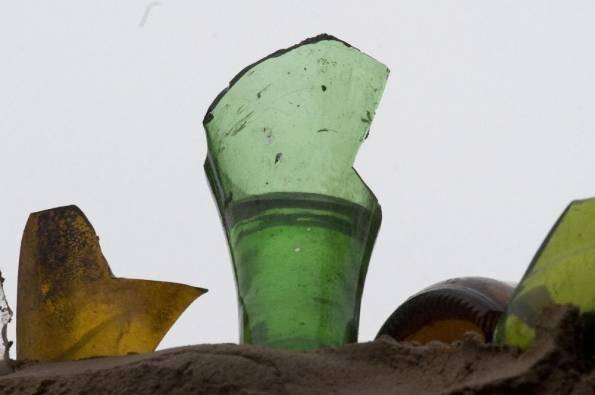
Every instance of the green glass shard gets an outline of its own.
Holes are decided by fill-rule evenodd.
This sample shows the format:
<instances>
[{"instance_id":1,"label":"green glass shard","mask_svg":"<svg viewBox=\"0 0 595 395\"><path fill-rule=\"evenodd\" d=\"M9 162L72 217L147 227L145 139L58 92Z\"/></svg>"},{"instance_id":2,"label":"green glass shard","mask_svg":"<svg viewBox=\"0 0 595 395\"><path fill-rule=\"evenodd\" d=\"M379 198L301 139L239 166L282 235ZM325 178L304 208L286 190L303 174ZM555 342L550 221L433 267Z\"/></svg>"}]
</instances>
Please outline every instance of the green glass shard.
<instances>
[{"instance_id":1,"label":"green glass shard","mask_svg":"<svg viewBox=\"0 0 595 395\"><path fill-rule=\"evenodd\" d=\"M593 317L595 317L595 199L572 202L559 219L547 237L530 265L497 327L494 341L525 349L533 342L535 335L535 326L540 313L545 306L553 304L571 304L577 306L587 321L587 346L592 352L595 344L595 329Z\"/></svg>"},{"instance_id":2,"label":"green glass shard","mask_svg":"<svg viewBox=\"0 0 595 395\"><path fill-rule=\"evenodd\" d=\"M381 218L380 205L352 167L359 147L367 136L389 72L385 66L342 41L327 35L321 35L275 53L244 69L210 107L204 121L209 149L205 169L222 218L233 260L239 298L242 342L294 349L310 349L356 341L361 296L368 263Z\"/></svg>"}]
</instances>

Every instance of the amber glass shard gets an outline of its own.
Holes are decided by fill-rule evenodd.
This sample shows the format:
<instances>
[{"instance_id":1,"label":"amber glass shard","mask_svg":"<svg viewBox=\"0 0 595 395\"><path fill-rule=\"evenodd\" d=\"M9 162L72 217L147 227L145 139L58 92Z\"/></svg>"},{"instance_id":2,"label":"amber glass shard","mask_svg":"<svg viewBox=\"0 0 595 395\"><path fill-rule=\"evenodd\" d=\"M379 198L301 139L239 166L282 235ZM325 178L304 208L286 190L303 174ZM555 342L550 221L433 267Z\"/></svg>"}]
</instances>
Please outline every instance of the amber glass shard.
<instances>
[{"instance_id":1,"label":"amber glass shard","mask_svg":"<svg viewBox=\"0 0 595 395\"><path fill-rule=\"evenodd\" d=\"M80 209L75 206L68 206L30 214L22 239L18 285L17 322L17 359L38 360L68 360L99 356L114 356L153 351L168 330L187 306L207 290L180 284L145 280L114 278L101 251L98 238L92 226Z\"/></svg>"},{"instance_id":2,"label":"amber glass shard","mask_svg":"<svg viewBox=\"0 0 595 395\"><path fill-rule=\"evenodd\" d=\"M369 259L381 220L381 211L377 200L353 168L356 153L367 136L388 76L386 66L342 41L327 35L321 35L284 50L280 50L244 69L210 107L204 121L209 149L205 169L221 214L233 260L240 306L241 342L299 350L340 345L357 340L360 302Z\"/></svg>"},{"instance_id":3,"label":"amber glass shard","mask_svg":"<svg viewBox=\"0 0 595 395\"><path fill-rule=\"evenodd\" d=\"M449 343L458 340L462 340L466 332L475 332L485 341L491 341L496 323L510 299L514 288L510 284L492 279L479 277L465 277L452 279L435 284L414 295L397 308L384 324L377 336L388 335L400 341L415 341L423 344L432 341L440 341Z\"/></svg>"},{"instance_id":4,"label":"amber glass shard","mask_svg":"<svg viewBox=\"0 0 595 395\"><path fill-rule=\"evenodd\" d=\"M495 340L499 343L503 343L525 349L531 345L536 335L535 327L539 316L544 307L555 304L570 304L576 306L581 312L586 324L585 339L587 353L595 356L595 199L576 201L571 203L558 220L538 251L517 288L511 301L497 326Z\"/></svg>"}]
</instances>

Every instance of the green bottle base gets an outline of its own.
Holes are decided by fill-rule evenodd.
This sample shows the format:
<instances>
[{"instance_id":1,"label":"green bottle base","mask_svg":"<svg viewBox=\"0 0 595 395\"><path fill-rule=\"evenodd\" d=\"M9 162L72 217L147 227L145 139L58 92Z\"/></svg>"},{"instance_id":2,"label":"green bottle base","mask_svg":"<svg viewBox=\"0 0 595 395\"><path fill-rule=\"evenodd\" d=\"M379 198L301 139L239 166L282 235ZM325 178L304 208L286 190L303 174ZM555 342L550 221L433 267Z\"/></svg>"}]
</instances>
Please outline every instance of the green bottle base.
<instances>
[{"instance_id":1,"label":"green bottle base","mask_svg":"<svg viewBox=\"0 0 595 395\"><path fill-rule=\"evenodd\" d=\"M377 203L374 211L346 201L323 195L298 193L276 193L234 203L225 210L226 222L231 229L228 235L234 263L240 308L241 328L241 342L291 350L307 350L335 346L357 341L361 295L371 251L380 223L380 209Z\"/></svg>"}]
</instances>

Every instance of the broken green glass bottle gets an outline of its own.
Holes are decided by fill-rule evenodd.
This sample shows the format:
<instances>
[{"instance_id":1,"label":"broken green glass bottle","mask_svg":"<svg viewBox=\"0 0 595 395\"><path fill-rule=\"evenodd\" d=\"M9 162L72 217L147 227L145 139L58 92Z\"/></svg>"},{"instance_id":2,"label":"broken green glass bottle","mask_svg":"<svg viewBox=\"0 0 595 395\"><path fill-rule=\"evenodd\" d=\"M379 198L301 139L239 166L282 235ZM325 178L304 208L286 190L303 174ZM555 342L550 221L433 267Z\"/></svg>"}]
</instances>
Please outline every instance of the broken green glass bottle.
<instances>
[{"instance_id":1,"label":"broken green glass bottle","mask_svg":"<svg viewBox=\"0 0 595 395\"><path fill-rule=\"evenodd\" d=\"M497 343L506 344L524 349L529 347L535 339L535 330L538 318L544 307L555 304L571 304L578 307L586 322L585 342L587 353L593 355L595 348L595 199L572 202L558 220L538 251L515 292L511 301L496 328L495 339Z\"/></svg>"},{"instance_id":2,"label":"broken green glass bottle","mask_svg":"<svg viewBox=\"0 0 595 395\"><path fill-rule=\"evenodd\" d=\"M366 138L389 73L385 66L346 43L328 35L320 35L287 49L277 51L240 72L210 106L204 121L208 144L205 170L221 216L232 257L239 301L241 342L280 348L305 350L357 341L360 301L369 260L381 220L381 210L376 198L352 167L358 148Z\"/></svg>"}]
</instances>

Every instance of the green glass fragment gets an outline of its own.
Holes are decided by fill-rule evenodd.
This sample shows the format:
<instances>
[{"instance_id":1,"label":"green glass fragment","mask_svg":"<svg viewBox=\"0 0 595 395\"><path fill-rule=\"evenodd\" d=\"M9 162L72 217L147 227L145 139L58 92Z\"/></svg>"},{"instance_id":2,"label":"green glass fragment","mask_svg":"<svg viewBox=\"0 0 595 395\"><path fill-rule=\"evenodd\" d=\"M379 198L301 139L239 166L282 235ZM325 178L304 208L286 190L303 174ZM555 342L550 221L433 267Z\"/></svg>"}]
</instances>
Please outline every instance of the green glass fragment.
<instances>
[{"instance_id":1,"label":"green glass fragment","mask_svg":"<svg viewBox=\"0 0 595 395\"><path fill-rule=\"evenodd\" d=\"M541 246L516 290L511 301L496 328L495 341L524 349L531 345L535 337L535 329L539 315L544 307L554 304L571 304L578 307L588 325L586 337L588 352L593 353L595 342L595 327L589 317L595 316L595 199L572 202L559 219Z\"/></svg>"},{"instance_id":2,"label":"green glass fragment","mask_svg":"<svg viewBox=\"0 0 595 395\"><path fill-rule=\"evenodd\" d=\"M309 349L357 341L360 301L369 259L381 220L381 211L377 200L352 167L358 149L367 135L389 73L385 66L342 41L327 35L322 35L275 53L244 69L219 96L209 109L204 121L209 149L205 169L221 215L233 261L240 308L241 342L291 349Z\"/></svg>"}]
</instances>

